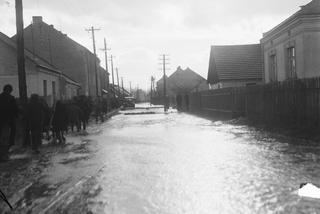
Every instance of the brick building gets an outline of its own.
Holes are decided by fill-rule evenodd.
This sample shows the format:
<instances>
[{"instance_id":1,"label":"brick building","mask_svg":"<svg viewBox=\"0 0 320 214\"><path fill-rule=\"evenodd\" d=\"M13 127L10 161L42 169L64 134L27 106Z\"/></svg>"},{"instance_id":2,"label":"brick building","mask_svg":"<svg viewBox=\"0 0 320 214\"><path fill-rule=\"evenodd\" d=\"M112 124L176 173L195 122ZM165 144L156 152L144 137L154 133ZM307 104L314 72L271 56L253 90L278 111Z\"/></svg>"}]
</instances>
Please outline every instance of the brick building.
<instances>
[{"instance_id":1,"label":"brick building","mask_svg":"<svg viewBox=\"0 0 320 214\"><path fill-rule=\"evenodd\" d=\"M99 66L100 60L86 48L73 40L61 32L55 29L53 25L49 25L42 20L43 17L35 16L32 23L24 29L25 44L25 48L36 55L40 56L51 64L59 69L64 74L69 76L73 79L81 84L81 88L79 92L82 95L96 96L96 82L95 67L94 63L97 63L98 67L97 71L98 73L98 94L102 95L102 89L106 89L108 82L107 73L103 68Z\"/></svg>"},{"instance_id":2,"label":"brick building","mask_svg":"<svg viewBox=\"0 0 320 214\"><path fill-rule=\"evenodd\" d=\"M80 88L80 84L73 80L58 69L45 60L25 49L25 65L27 85L27 91L29 96L34 93L38 94L46 99L47 103L51 106L55 100L62 99L71 99L72 97L77 95ZM17 97L19 96L18 77L17 54L16 44L12 39L1 33L0 34L0 88L2 89L4 85L8 84L12 85L14 89L13 96Z\"/></svg>"}]
</instances>

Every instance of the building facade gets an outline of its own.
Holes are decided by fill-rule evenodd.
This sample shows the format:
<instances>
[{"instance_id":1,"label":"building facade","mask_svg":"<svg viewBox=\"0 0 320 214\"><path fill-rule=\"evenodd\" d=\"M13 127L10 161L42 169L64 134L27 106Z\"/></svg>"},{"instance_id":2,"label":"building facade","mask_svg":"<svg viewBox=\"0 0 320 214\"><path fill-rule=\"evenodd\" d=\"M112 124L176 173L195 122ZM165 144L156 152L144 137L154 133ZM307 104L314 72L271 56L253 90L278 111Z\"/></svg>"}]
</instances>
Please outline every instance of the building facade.
<instances>
[{"instance_id":1,"label":"building facade","mask_svg":"<svg viewBox=\"0 0 320 214\"><path fill-rule=\"evenodd\" d=\"M291 79L303 78L320 77L320 17L320 0L314 0L306 5L301 7L299 11L277 26L268 32L264 33L261 43L263 51L264 63L264 78L265 82L283 81Z\"/></svg>"},{"instance_id":2,"label":"building facade","mask_svg":"<svg viewBox=\"0 0 320 214\"><path fill-rule=\"evenodd\" d=\"M27 86L27 90L28 96L35 93L46 99L47 103L51 106L55 100L64 99L70 99L78 94L79 89L80 91L80 84L63 74L58 69L51 65L43 59L33 54L29 51L25 49L25 65ZM12 39L1 33L0 34L0 88L2 89L4 85L9 84L13 85L14 90L12 95L19 98L18 73L17 58L17 54L16 45Z\"/></svg>"},{"instance_id":3,"label":"building facade","mask_svg":"<svg viewBox=\"0 0 320 214\"><path fill-rule=\"evenodd\" d=\"M208 82L210 85L210 89L215 89L233 87L237 87L260 84L262 83L263 63L262 50L260 44L252 44L250 45L236 45L216 46L212 46L210 56L208 76Z\"/></svg>"},{"instance_id":4,"label":"building facade","mask_svg":"<svg viewBox=\"0 0 320 214\"><path fill-rule=\"evenodd\" d=\"M42 17L36 16L31 24L24 29L25 48L34 54L40 56L48 62L60 70L63 74L68 76L77 82L81 84L81 88L79 92L82 95L92 96L101 95L103 87L108 79L101 76L104 76L103 72L107 73L104 69L99 66L100 60L86 48L81 45L70 38L65 34L55 29L53 25L49 25L43 21ZM95 62L97 65L97 76L95 72ZM96 82L98 82L98 87L96 87ZM98 81L96 81L96 76L98 77ZM15 39L14 35L13 39Z\"/></svg>"}]
</instances>

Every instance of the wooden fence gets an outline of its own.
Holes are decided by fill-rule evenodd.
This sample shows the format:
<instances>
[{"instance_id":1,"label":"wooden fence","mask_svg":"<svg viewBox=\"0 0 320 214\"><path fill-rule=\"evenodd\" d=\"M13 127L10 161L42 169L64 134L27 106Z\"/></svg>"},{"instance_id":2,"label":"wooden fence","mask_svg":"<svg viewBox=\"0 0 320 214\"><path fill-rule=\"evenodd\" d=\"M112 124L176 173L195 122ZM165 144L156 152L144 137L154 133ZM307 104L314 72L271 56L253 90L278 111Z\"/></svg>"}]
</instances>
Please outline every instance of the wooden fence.
<instances>
[{"instance_id":1,"label":"wooden fence","mask_svg":"<svg viewBox=\"0 0 320 214\"><path fill-rule=\"evenodd\" d=\"M320 78L307 79L293 80L262 85L250 86L246 87L228 88L192 93L188 95L189 102L185 103L185 96L183 96L183 109L194 113L198 113L215 116L217 115L231 117L235 117L244 116L250 119L266 123L280 123L293 126L320 127ZM185 105L189 103L189 107Z\"/></svg>"}]
</instances>

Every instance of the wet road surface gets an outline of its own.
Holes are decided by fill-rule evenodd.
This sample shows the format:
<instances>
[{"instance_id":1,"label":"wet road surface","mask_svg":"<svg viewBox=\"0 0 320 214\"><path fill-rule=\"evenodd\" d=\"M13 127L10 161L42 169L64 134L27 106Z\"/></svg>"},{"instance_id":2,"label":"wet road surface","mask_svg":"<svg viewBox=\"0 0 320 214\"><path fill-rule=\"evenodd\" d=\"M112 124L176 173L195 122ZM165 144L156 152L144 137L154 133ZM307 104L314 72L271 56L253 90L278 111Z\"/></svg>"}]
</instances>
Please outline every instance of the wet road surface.
<instances>
[{"instance_id":1,"label":"wet road surface","mask_svg":"<svg viewBox=\"0 0 320 214\"><path fill-rule=\"evenodd\" d=\"M320 183L319 153L320 148L317 144L274 135L242 125L236 125L225 122L213 121L183 113L171 112L165 115L161 109L137 109L122 112L105 123L91 126L89 136L75 136L68 139L71 143L46 161L47 165L41 169L41 175L27 188L23 190L22 198L17 201L15 213L135 213L133 214L154 213L174 214L187 213L194 214L233 213L320 213L320 204L317 200L301 198L295 194L301 182Z\"/></svg>"}]
</instances>

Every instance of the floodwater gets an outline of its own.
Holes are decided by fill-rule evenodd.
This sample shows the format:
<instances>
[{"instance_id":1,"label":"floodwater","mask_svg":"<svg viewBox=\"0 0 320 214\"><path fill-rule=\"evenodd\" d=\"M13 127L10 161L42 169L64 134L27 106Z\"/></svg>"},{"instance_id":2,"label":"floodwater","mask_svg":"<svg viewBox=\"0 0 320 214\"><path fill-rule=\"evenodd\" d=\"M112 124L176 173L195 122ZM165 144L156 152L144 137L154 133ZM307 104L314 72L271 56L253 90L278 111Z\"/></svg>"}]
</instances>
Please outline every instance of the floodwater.
<instances>
[{"instance_id":1,"label":"floodwater","mask_svg":"<svg viewBox=\"0 0 320 214\"><path fill-rule=\"evenodd\" d=\"M162 109L140 109L124 111L103 124L93 125L89 128L90 135L86 136L69 138L70 142L79 140L80 144L70 144L64 150L46 161L41 178L25 190L24 198L20 199L16 213L82 213L147 214L187 214L242 213L246 214L267 213L320 213L320 200L299 197L296 192L302 182L310 182L320 185L320 148L317 144L277 135L228 122L214 121L171 110L165 115Z\"/></svg>"},{"instance_id":2,"label":"floodwater","mask_svg":"<svg viewBox=\"0 0 320 214\"><path fill-rule=\"evenodd\" d=\"M97 157L105 167L94 178L78 198L63 209L71 213L81 203L86 203L86 210L95 213L135 213L139 214L148 213L180 214L185 213L195 214L230 213L320 213L320 203L316 200L298 197L295 192L302 182L320 183L319 155L320 147L314 144L279 136L273 136L269 133L255 130L246 126L208 120L183 113L171 112L164 115L161 110L150 109L154 114L128 115L120 114L101 126L102 132L93 137L99 143L100 151ZM144 111L140 109L129 111L135 113Z\"/></svg>"}]
</instances>

